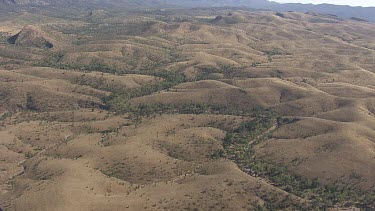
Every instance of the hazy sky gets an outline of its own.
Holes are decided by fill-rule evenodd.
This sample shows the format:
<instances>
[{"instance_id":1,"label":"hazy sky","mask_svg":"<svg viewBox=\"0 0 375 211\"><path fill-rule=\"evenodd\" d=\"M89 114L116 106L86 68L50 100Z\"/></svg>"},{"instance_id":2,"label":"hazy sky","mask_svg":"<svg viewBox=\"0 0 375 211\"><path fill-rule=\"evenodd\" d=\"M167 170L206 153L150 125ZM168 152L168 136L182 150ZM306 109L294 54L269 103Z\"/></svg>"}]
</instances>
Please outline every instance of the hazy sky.
<instances>
[{"instance_id":1,"label":"hazy sky","mask_svg":"<svg viewBox=\"0 0 375 211\"><path fill-rule=\"evenodd\" d=\"M342 5L361 6L369 7L370 6L375 6L375 0L270 0L282 3L308 3L319 4L326 3Z\"/></svg>"}]
</instances>

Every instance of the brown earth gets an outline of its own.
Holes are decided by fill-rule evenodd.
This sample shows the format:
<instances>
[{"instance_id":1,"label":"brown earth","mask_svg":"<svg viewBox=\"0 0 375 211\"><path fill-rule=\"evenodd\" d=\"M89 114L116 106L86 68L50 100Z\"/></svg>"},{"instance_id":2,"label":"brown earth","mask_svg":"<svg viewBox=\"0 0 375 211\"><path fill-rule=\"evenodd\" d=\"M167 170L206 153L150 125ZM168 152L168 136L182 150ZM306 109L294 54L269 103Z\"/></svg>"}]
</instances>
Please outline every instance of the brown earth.
<instances>
[{"instance_id":1,"label":"brown earth","mask_svg":"<svg viewBox=\"0 0 375 211\"><path fill-rule=\"evenodd\" d=\"M255 157L285 167L293 174L313 180L318 179L322 186L337 183L355 188L369 195L375 186L375 25L371 23L339 19L325 15L288 12L281 17L272 12L232 11L230 16L224 8L202 16L202 11L185 11L187 21L181 22L178 10L173 10L164 18L151 12L117 13L90 20L78 15L71 24L61 18L51 17L21 31L14 45L4 42L12 35L6 34L0 46L0 207L6 210L155 210L253 210L268 205L288 204L284 209L290 210L311 205L312 199L297 195L264 177L246 173L230 158L218 158L212 155L222 150L226 134L252 118L245 115L210 113L199 114L157 113L136 118L134 112L115 113L108 105L114 102L121 107L149 104L165 104L181 106L196 104L226 107L245 112L258 108L270 109L286 120L276 125L271 135L254 147ZM44 49L46 42L54 43L49 36L57 41L59 48ZM8 20L0 24L0 31L10 33ZM130 93L137 93L129 99L114 101ZM185 76L184 81L177 81L174 75ZM23 23L25 17L23 13L17 23ZM40 26L47 31L39 33ZM153 88L161 84L168 84L163 87ZM345 204L337 204L339 210Z\"/></svg>"}]
</instances>

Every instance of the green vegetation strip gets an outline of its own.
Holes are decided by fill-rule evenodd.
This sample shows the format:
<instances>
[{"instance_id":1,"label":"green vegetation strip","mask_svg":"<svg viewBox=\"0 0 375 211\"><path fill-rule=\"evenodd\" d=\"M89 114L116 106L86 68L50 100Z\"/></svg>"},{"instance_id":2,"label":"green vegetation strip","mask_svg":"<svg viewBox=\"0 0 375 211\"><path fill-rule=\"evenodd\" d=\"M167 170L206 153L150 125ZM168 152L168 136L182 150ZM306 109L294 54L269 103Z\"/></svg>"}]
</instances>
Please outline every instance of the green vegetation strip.
<instances>
[{"instance_id":1,"label":"green vegetation strip","mask_svg":"<svg viewBox=\"0 0 375 211\"><path fill-rule=\"evenodd\" d=\"M163 90L167 90L181 83L195 81L212 79L210 74L217 73L224 74L226 78L230 78L236 72L237 68L233 66L226 66L220 69L209 69L211 68L202 69L201 73L194 79L187 80L184 74L178 72L168 71L160 71L144 70L136 73L145 75L158 77L163 79L162 81L156 84L149 84L137 89L131 90L127 92L118 93L114 93L108 97L104 98L103 100L108 107L106 108L120 113L129 112L138 112L136 110L141 110L141 112L147 110L164 111L168 110L172 110L172 108L162 108L169 105L155 104L149 104L138 106L137 108L130 106L129 101L131 99L138 97L149 95ZM211 106L211 108L220 107L221 112L226 112L233 113L235 109L227 107L223 108L222 106ZM159 107L161 108L154 108Z\"/></svg>"},{"instance_id":2,"label":"green vegetation strip","mask_svg":"<svg viewBox=\"0 0 375 211\"><path fill-rule=\"evenodd\" d=\"M267 112L251 121L243 123L239 128L232 132L228 132L223 142L224 152L219 152L216 156L220 155L223 157L233 160L243 171L252 175L264 178L268 180L278 187L294 195L310 200L311 204L309 208L323 210L336 206L334 205L349 207L353 206L365 209L373 209L375 204L375 193L364 193L352 187L338 183L326 185L321 184L317 179L312 180L293 174L287 167L272 163L255 155L254 147L262 141L271 137L272 133L271 129L277 117L271 112ZM296 209L302 208L287 201L280 204L266 203L265 208L269 210L273 210L284 209L292 207Z\"/></svg>"},{"instance_id":3,"label":"green vegetation strip","mask_svg":"<svg viewBox=\"0 0 375 211\"><path fill-rule=\"evenodd\" d=\"M332 184L324 185L316 179L311 180L298 175L293 174L287 167L273 163L256 156L254 147L258 144L272 136L272 131L276 126L277 119L280 118L275 113L269 110L257 109L246 111L241 111L229 107L217 105L193 104L182 105L160 104L143 104L136 106L125 106L122 111L131 113L136 117L166 114L211 114L232 115L252 117L252 120L244 122L235 130L228 131L223 141L224 150L219 150L212 155L213 159L224 158L232 160L245 172L253 176L264 178L277 187L281 188L287 192L303 198L309 200L310 204L303 207L299 204L292 204L291 200L285 200L277 204L270 202L266 202L264 207L260 207L259 210L298 209L309 209L324 210L336 206L350 207L353 206L362 208L367 210L374 208L375 200L375 193L364 193L352 187L337 182Z\"/></svg>"},{"instance_id":4,"label":"green vegetation strip","mask_svg":"<svg viewBox=\"0 0 375 211\"><path fill-rule=\"evenodd\" d=\"M226 158L233 161L245 172L254 176L265 178L276 186L290 193L303 198L308 199L311 203L309 208L318 209L324 209L332 207L336 205L349 207L354 206L369 210L375 209L375 193L364 193L351 187L338 183L326 185L321 184L317 179L311 180L294 174L288 170L287 166L283 166L273 163L261 158L256 157L254 147L262 141L271 137L272 133L271 128L275 126L277 115L270 111L259 109L248 111L240 111L235 108L220 105L188 104L181 105L159 104L141 104L137 106L131 106L129 100L133 98L149 95L164 90L166 90L178 84L188 81L183 74L171 71L155 71L151 70L133 71L120 71L98 64L94 64L83 67L79 67L67 65L59 66L58 58L51 63L43 65L48 66L52 66L64 69L74 69L93 70L103 72L127 74L132 73L148 75L163 78L162 82L155 84L149 84L137 89L126 92L114 93L110 96L103 99L106 108L121 113L131 113L137 121L143 116L162 114L218 114L244 116L253 117L251 121L242 123L240 127L233 131L228 131L223 143L224 149L213 154L213 158ZM227 78L233 77L238 72L235 67L228 66L219 70L207 68L202 70L194 81L211 79L211 74L216 73L222 74ZM258 208L262 210L289 209L303 209L300 205L291 204L291 200L285 200L278 204L267 202L264 207ZM270 58L274 55L282 55L276 50L265 52Z\"/></svg>"},{"instance_id":5,"label":"green vegetation strip","mask_svg":"<svg viewBox=\"0 0 375 211\"><path fill-rule=\"evenodd\" d=\"M127 112L134 112L134 110L138 110L142 108L137 108L130 106L129 101L131 99L137 97L145 96L163 90L168 89L178 84L185 82L186 80L184 76L178 73L172 72L166 72L162 71L154 72L148 71L145 75L150 75L158 77L165 79L157 84L149 84L137 89L132 90L127 92L119 93L114 93L108 97L104 98L103 100L106 104L108 109L114 110L114 111L122 113ZM142 109L143 110L146 108Z\"/></svg>"}]
</instances>

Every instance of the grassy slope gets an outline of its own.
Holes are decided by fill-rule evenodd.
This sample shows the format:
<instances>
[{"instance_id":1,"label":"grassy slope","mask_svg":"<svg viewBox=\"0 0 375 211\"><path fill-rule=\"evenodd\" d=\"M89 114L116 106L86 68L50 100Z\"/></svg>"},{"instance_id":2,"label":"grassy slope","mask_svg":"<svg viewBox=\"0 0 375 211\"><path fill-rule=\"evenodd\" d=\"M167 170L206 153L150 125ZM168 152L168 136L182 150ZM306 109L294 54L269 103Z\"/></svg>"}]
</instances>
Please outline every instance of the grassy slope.
<instances>
[{"instance_id":1,"label":"grassy slope","mask_svg":"<svg viewBox=\"0 0 375 211\"><path fill-rule=\"evenodd\" d=\"M0 165L10 180L1 180L0 206L11 209L73 209L79 206L83 209L109 210L125 208L138 209L289 209L307 207L357 206L371 209L374 205L372 190L374 170L373 156L374 118L374 52L372 46L375 29L373 24L345 21L297 13L286 13L281 17L269 12L233 12L227 17L227 10L214 12L223 15L223 21L210 21L214 18L201 16L208 11L184 11L184 17L171 10L166 17L159 16L160 10L143 13L116 13L93 19L86 15L73 24L68 24L59 19L49 19L43 23L46 30L62 33L70 38L65 40L66 48L44 50L1 43L1 66L13 71L2 70L0 77L2 134L1 146L6 158ZM79 205L72 202L77 195L84 197ZM20 160L26 169L18 168ZM45 197L44 201L39 200L41 195Z\"/></svg>"}]
</instances>

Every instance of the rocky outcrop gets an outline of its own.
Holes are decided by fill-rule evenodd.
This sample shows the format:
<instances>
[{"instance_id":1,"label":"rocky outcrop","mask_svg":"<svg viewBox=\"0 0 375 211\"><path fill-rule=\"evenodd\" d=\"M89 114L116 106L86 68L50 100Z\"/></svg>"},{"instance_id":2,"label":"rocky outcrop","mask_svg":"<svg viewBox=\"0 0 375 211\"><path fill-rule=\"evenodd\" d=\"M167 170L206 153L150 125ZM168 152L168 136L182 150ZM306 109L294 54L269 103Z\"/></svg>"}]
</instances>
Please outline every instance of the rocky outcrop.
<instances>
[{"instance_id":1,"label":"rocky outcrop","mask_svg":"<svg viewBox=\"0 0 375 211\"><path fill-rule=\"evenodd\" d=\"M52 39L51 39L41 30L37 27L33 26L25 26L19 33L9 38L8 37L8 42L12 44L23 46L35 47L42 48L53 48L54 46Z\"/></svg>"}]
</instances>

